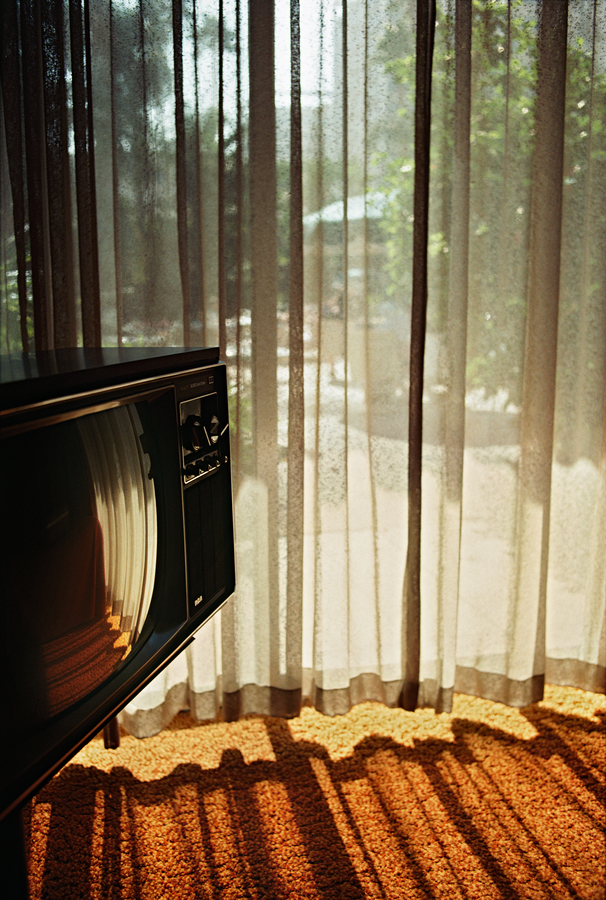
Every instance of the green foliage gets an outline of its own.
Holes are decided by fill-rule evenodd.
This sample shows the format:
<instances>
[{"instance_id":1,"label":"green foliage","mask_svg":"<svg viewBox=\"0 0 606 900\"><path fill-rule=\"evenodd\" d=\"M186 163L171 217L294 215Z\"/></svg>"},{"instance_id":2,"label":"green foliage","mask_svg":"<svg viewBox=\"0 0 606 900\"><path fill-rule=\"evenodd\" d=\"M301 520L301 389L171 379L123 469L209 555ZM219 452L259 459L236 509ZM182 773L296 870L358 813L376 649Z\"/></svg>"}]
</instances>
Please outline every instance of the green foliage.
<instances>
[{"instance_id":1,"label":"green foliage","mask_svg":"<svg viewBox=\"0 0 606 900\"><path fill-rule=\"evenodd\" d=\"M20 316L18 287L16 265L16 259L11 262L1 262L0 270L0 352L21 352ZM31 315L27 316L27 332L29 341L33 339L33 324ZM31 293L31 277L28 265L27 278L28 293Z\"/></svg>"},{"instance_id":2,"label":"green foliage","mask_svg":"<svg viewBox=\"0 0 606 900\"><path fill-rule=\"evenodd\" d=\"M4 251L4 258L0 266L0 352L21 352L23 348L21 340L21 314L19 302L19 293L17 261L14 239L10 239L5 242ZM26 330L28 342L32 344L34 338L33 317L31 298L32 292L31 261L28 250L26 256L25 286L26 294Z\"/></svg>"},{"instance_id":3,"label":"green foliage","mask_svg":"<svg viewBox=\"0 0 606 900\"><path fill-rule=\"evenodd\" d=\"M504 388L514 402L519 402L523 361L537 79L537 4L522 0L512 3L508 22L508 4L499 0L473 0L472 20L469 253L467 387L483 388L490 395ZM590 197L605 195L605 129L606 91L604 73L594 72L581 27L571 16L567 68L563 251L562 258L562 307L565 316L579 317L593 285L604 284L602 253L583 227L588 203L592 204L591 227L604 234L604 206ZM429 290L428 327L440 331L448 329L450 258L453 211L452 205L455 63L453 4L439 1L433 65L430 199ZM413 165L414 137L411 129L414 106L415 52L403 18L395 40L393 27L385 37L385 69L402 89L407 104L399 110L398 124L406 134L405 153L390 160L376 159L385 170L383 192L390 198L384 222L391 296L405 303L411 292L414 169ZM579 260L584 254L588 271L586 288L579 290ZM587 178L590 172L595 188L590 190ZM387 58L387 48L399 52Z\"/></svg>"}]
</instances>

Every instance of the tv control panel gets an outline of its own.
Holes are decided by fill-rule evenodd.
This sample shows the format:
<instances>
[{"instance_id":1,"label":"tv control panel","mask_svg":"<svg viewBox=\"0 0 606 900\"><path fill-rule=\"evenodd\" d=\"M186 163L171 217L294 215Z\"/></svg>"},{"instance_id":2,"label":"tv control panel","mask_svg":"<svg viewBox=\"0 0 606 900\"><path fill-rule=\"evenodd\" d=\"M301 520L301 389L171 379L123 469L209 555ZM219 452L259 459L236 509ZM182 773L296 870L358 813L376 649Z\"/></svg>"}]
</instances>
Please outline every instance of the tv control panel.
<instances>
[{"instance_id":1,"label":"tv control panel","mask_svg":"<svg viewBox=\"0 0 606 900\"><path fill-rule=\"evenodd\" d=\"M215 392L200 397L181 402L180 407L182 469L184 485L188 485L212 474L228 461L221 453L221 438L227 430L229 423L220 421L218 413L218 397Z\"/></svg>"}]
</instances>

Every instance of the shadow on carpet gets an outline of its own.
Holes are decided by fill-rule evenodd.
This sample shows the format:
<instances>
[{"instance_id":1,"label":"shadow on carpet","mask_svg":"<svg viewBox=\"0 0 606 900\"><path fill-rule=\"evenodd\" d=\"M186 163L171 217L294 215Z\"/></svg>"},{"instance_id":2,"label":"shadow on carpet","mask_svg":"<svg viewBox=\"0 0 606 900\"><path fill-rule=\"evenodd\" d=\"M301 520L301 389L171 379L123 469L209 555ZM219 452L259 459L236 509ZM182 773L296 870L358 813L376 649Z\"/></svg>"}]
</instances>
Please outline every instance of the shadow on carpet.
<instances>
[{"instance_id":1,"label":"shadow on carpet","mask_svg":"<svg viewBox=\"0 0 606 900\"><path fill-rule=\"evenodd\" d=\"M24 815L29 846L31 898L125 900L268 898L450 898L578 898L603 900L605 893L605 793L606 747L604 707L591 719L537 705L516 712L532 736L522 738L494 725L494 713L485 721L452 715L442 736L411 731L404 741L371 731L343 755L318 740L319 728L340 727L311 710L309 736L301 726L276 718L252 717L257 743L263 730L266 749L248 752L240 732L227 729L224 747L212 743L220 762L212 767L198 749L161 777L139 777L123 764L103 769L76 761L63 769L36 797ZM186 728L176 723L170 740L193 740L201 747L213 724ZM366 703L366 728L374 707L385 715L417 716Z\"/></svg>"}]
</instances>

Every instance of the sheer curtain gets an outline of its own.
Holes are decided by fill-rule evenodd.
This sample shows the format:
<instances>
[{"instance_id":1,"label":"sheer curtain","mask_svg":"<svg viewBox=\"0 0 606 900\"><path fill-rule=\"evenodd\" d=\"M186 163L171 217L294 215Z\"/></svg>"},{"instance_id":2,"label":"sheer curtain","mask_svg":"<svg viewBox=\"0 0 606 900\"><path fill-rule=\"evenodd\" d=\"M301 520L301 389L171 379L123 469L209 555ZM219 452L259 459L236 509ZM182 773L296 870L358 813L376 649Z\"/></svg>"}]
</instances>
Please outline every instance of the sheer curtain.
<instances>
[{"instance_id":1,"label":"sheer curtain","mask_svg":"<svg viewBox=\"0 0 606 900\"><path fill-rule=\"evenodd\" d=\"M399 0L248 0L11 0L3 6L0 293L2 348L119 345L219 345L229 368L237 566L237 593L183 654L122 713L125 726L138 735L153 733L185 706L199 718L260 713L295 715L304 700L333 715L364 699L447 710L456 689L520 706L540 698L545 680L606 691L606 254L606 5L603 1Z\"/></svg>"},{"instance_id":2,"label":"sheer curtain","mask_svg":"<svg viewBox=\"0 0 606 900\"><path fill-rule=\"evenodd\" d=\"M604 223L604 85L606 4L574 3L455 5L455 24L437 29L434 128L453 130L451 188L434 181L432 234L450 234L436 249L430 304L435 317L436 379L428 388L424 476L426 482L423 531L425 650L421 668L424 700L439 703L440 692L449 687L520 705L540 698L544 679L603 691L605 639L604 522L604 374L605 334ZM445 150L433 139L433 163L440 168Z\"/></svg>"}]
</instances>

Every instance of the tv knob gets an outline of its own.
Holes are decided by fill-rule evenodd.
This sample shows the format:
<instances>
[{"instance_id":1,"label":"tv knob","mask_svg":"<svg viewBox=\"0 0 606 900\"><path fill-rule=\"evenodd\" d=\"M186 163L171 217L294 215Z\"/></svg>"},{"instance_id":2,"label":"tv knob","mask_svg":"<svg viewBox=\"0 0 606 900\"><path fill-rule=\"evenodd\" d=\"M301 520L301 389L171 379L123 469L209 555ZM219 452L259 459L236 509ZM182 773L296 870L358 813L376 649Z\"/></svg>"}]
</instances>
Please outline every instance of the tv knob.
<instances>
[{"instance_id":1,"label":"tv knob","mask_svg":"<svg viewBox=\"0 0 606 900\"><path fill-rule=\"evenodd\" d=\"M196 452L200 451L204 445L204 442L206 438L205 431L202 421L198 416L189 416L185 423L183 437L184 443L187 448Z\"/></svg>"},{"instance_id":2,"label":"tv knob","mask_svg":"<svg viewBox=\"0 0 606 900\"><path fill-rule=\"evenodd\" d=\"M213 415L210 422L210 438L212 443L215 444L218 442L219 438L220 428L220 424L218 419L216 415Z\"/></svg>"}]
</instances>

